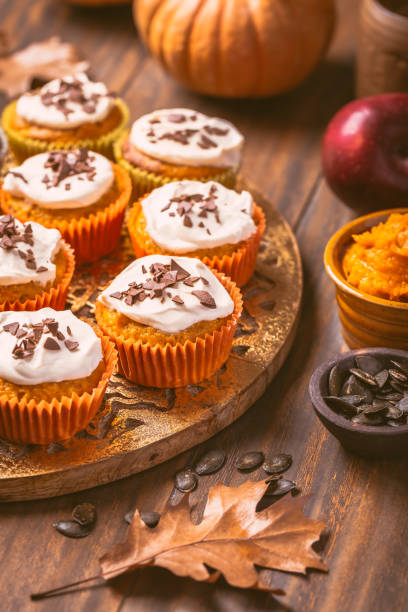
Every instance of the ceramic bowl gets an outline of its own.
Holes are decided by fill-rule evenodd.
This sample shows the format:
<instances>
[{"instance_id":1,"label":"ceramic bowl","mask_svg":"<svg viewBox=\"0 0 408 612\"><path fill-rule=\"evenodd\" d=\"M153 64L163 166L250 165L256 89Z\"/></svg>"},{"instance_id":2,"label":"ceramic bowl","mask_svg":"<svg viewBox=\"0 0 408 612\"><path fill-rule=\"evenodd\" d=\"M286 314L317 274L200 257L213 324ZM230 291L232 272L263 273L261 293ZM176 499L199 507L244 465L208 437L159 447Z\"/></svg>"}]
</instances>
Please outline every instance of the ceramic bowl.
<instances>
[{"instance_id":1,"label":"ceramic bowl","mask_svg":"<svg viewBox=\"0 0 408 612\"><path fill-rule=\"evenodd\" d=\"M345 375L349 368L354 366L354 359L356 355L372 355L378 357L383 357L399 359L408 359L408 352L394 349L378 348L370 348L347 352L332 360L324 363L314 371L309 384L309 392L316 414L325 427L335 436L346 449L362 456L377 458L390 458L408 456L408 425L402 425L398 427L357 425L331 409L324 400L323 397L328 395L328 380L330 371L334 365L339 364L340 372L343 367Z\"/></svg>"},{"instance_id":2,"label":"ceramic bowl","mask_svg":"<svg viewBox=\"0 0 408 612\"><path fill-rule=\"evenodd\" d=\"M352 244L352 235L361 233L386 220L391 213L408 213L408 208L401 208L372 213L358 218L347 224L334 234L326 246L324 257L325 268L335 285L338 308L344 339L351 348L357 348L373 346L383 346L408 350L408 303L393 301L375 297L362 292L351 285L346 281L343 271L342 262L346 249Z\"/></svg>"}]
</instances>

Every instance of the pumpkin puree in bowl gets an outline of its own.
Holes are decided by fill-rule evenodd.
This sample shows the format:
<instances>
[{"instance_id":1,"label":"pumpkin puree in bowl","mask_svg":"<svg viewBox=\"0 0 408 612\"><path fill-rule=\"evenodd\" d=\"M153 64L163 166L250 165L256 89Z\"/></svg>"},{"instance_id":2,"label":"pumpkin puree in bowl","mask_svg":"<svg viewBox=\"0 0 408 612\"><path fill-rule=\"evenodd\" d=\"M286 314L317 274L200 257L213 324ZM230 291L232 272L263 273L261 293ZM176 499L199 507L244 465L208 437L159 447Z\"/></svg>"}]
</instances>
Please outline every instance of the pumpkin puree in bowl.
<instances>
[{"instance_id":1,"label":"pumpkin puree in bowl","mask_svg":"<svg viewBox=\"0 0 408 612\"><path fill-rule=\"evenodd\" d=\"M343 260L343 269L346 279L350 284L366 294L385 299L408 302L408 213L392 213L386 221L361 234L353 235L354 243L348 248Z\"/></svg>"}]
</instances>

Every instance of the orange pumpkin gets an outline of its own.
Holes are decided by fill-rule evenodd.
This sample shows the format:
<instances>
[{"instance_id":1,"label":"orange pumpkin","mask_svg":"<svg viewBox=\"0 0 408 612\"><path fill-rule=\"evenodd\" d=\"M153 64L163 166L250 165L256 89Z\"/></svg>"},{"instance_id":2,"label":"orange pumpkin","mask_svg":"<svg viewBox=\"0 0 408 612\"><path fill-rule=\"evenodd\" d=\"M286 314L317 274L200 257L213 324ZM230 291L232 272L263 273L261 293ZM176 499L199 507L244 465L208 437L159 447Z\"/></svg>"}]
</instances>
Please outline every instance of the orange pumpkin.
<instances>
[{"instance_id":1,"label":"orange pumpkin","mask_svg":"<svg viewBox=\"0 0 408 612\"><path fill-rule=\"evenodd\" d=\"M135 21L145 43L151 52L176 79L191 89L200 93L224 97L262 97L280 93L291 89L300 83L313 69L327 48L333 31L335 16L334 0L134 0L133 8Z\"/></svg>"}]
</instances>

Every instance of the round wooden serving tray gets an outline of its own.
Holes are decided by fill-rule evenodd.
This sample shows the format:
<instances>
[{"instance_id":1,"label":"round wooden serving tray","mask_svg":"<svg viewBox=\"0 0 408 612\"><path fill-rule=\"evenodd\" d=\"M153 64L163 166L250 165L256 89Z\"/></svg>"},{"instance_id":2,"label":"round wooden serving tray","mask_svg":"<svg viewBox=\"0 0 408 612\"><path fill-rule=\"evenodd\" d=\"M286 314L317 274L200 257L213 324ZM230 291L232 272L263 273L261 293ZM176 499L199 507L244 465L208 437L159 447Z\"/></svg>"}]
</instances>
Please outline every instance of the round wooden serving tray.
<instances>
[{"instance_id":1,"label":"round wooden serving tray","mask_svg":"<svg viewBox=\"0 0 408 612\"><path fill-rule=\"evenodd\" d=\"M112 377L102 409L90 425L71 439L44 447L29 445L19 446L0 439L0 501L15 501L50 497L82 490L123 478L156 465L208 439L242 415L263 393L280 368L290 349L296 332L302 293L302 268L297 243L287 223L271 203L242 180L239 188L248 188L266 213L267 227L261 246L256 273L244 290L244 312L237 330L232 354L224 367L210 379L198 385L177 389L160 390L138 386L117 375ZM74 278L68 304L78 316L95 325L93 309L96 296L134 257L125 229L121 245L109 258L79 269Z\"/></svg>"}]
</instances>

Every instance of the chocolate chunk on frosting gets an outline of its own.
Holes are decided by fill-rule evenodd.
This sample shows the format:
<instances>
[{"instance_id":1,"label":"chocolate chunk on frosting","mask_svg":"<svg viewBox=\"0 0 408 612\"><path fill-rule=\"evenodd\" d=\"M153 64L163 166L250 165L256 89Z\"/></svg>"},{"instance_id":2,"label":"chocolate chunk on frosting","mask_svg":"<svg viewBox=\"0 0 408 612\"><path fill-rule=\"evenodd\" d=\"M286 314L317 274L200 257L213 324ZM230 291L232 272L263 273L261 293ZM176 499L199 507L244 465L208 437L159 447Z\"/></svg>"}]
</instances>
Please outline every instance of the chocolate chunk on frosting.
<instances>
[{"instance_id":1,"label":"chocolate chunk on frosting","mask_svg":"<svg viewBox=\"0 0 408 612\"><path fill-rule=\"evenodd\" d=\"M133 124L129 139L131 144L140 151L154 158L174 164L182 164L192 166L210 166L220 168L238 168L243 142L243 137L237 129L229 122L223 119L215 118L187 109L161 109L141 117Z\"/></svg>"},{"instance_id":2,"label":"chocolate chunk on frosting","mask_svg":"<svg viewBox=\"0 0 408 612\"><path fill-rule=\"evenodd\" d=\"M4 191L47 209L72 209L90 206L99 200L112 186L114 179L114 175L111 162L103 156L83 147L78 149L64 150L57 150L33 156L25 160L22 165L9 171L4 180L3 185Z\"/></svg>"},{"instance_id":3,"label":"chocolate chunk on frosting","mask_svg":"<svg viewBox=\"0 0 408 612\"><path fill-rule=\"evenodd\" d=\"M49 307L35 312L0 312L0 347L2 358L0 362L0 378L18 385L31 385L83 378L90 375L96 368L103 357L100 340L90 326L76 318L71 311L55 311ZM65 340L65 334L69 335L68 326L73 339Z\"/></svg>"},{"instance_id":4,"label":"chocolate chunk on frosting","mask_svg":"<svg viewBox=\"0 0 408 612\"><path fill-rule=\"evenodd\" d=\"M136 260L114 279L109 287L102 292L98 299L107 307L118 312L139 323L153 327L166 333L177 333L201 321L209 321L228 316L233 312L234 304L229 294L210 269L197 259L184 257L173 257L162 255L153 255Z\"/></svg>"},{"instance_id":5,"label":"chocolate chunk on frosting","mask_svg":"<svg viewBox=\"0 0 408 612\"><path fill-rule=\"evenodd\" d=\"M90 81L85 74L80 73L53 80L47 83L38 91L25 94L18 99L16 109L17 115L30 123L53 129L72 129L88 123L95 123L105 119L114 106L114 98L103 83Z\"/></svg>"},{"instance_id":6,"label":"chocolate chunk on frosting","mask_svg":"<svg viewBox=\"0 0 408 612\"><path fill-rule=\"evenodd\" d=\"M236 244L249 238L257 229L252 217L254 205L251 195L245 191L240 193L226 188L221 184L211 181L204 183L197 181L180 181L169 183L155 190L142 200L143 213L146 219L146 229L153 241L164 250L179 254L192 252L199 249L209 249L229 244Z\"/></svg>"}]
</instances>

